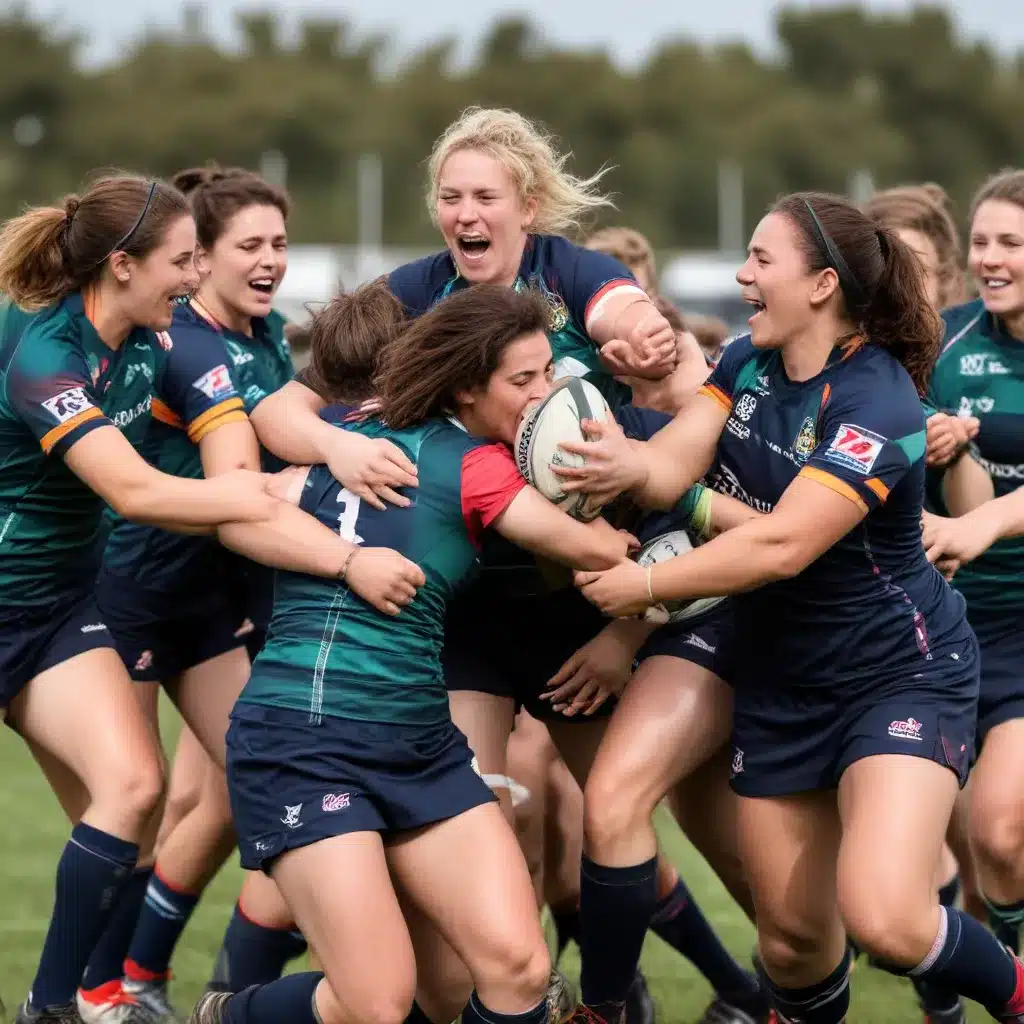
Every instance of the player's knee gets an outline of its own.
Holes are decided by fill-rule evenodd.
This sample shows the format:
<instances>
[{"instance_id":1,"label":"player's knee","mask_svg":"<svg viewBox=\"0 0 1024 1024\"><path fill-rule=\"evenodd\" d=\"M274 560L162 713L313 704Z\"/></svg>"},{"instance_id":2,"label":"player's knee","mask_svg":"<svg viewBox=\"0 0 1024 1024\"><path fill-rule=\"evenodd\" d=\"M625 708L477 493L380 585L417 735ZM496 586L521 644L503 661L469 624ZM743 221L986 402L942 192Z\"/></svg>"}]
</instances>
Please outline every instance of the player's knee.
<instances>
[{"instance_id":1,"label":"player's knee","mask_svg":"<svg viewBox=\"0 0 1024 1024\"><path fill-rule=\"evenodd\" d=\"M338 999L331 984L320 984L316 994L317 1011L323 1024L403 1024L412 1006L415 992L415 977L411 974L401 978L396 975L383 984L372 986L362 986L356 991L349 989L345 994L344 1002Z\"/></svg>"},{"instance_id":2,"label":"player's knee","mask_svg":"<svg viewBox=\"0 0 1024 1024\"><path fill-rule=\"evenodd\" d=\"M820 959L823 940L822 931L812 922L791 919L785 922L773 922L771 930L764 930L759 926L758 943L759 955L773 978L783 982L789 977L803 975L806 965Z\"/></svg>"},{"instance_id":3,"label":"player's knee","mask_svg":"<svg viewBox=\"0 0 1024 1024\"><path fill-rule=\"evenodd\" d=\"M984 812L973 814L971 820L971 844L976 857L989 869L997 872L1014 871L1024 857L1024 805L994 807L986 808Z\"/></svg>"},{"instance_id":4,"label":"player's knee","mask_svg":"<svg viewBox=\"0 0 1024 1024\"><path fill-rule=\"evenodd\" d=\"M934 940L936 928L934 896L929 889L920 895L905 893L902 897L881 891L875 894L861 890L856 894L839 894L839 909L846 932L860 949L882 963L902 968L912 968L924 959Z\"/></svg>"},{"instance_id":5,"label":"player's knee","mask_svg":"<svg viewBox=\"0 0 1024 1024\"><path fill-rule=\"evenodd\" d=\"M654 797L641 786L633 786L620 776L617 780L611 773L599 772L588 778L584 792L584 831L588 849L594 852L600 851L604 846L648 826L658 797Z\"/></svg>"},{"instance_id":6,"label":"player's knee","mask_svg":"<svg viewBox=\"0 0 1024 1024\"><path fill-rule=\"evenodd\" d=\"M546 992L550 976L551 964L549 952L541 935L536 942L511 942L496 946L487 951L481 950L482 954L471 967L476 988L484 995L489 990L499 989L520 999L525 1006L536 1005Z\"/></svg>"},{"instance_id":7,"label":"player's knee","mask_svg":"<svg viewBox=\"0 0 1024 1024\"><path fill-rule=\"evenodd\" d=\"M160 808L165 786L165 779L162 762L158 757L146 755L133 760L121 759L106 770L103 781L93 792L93 807L105 817L114 817L132 830L140 829L151 821Z\"/></svg>"}]
</instances>

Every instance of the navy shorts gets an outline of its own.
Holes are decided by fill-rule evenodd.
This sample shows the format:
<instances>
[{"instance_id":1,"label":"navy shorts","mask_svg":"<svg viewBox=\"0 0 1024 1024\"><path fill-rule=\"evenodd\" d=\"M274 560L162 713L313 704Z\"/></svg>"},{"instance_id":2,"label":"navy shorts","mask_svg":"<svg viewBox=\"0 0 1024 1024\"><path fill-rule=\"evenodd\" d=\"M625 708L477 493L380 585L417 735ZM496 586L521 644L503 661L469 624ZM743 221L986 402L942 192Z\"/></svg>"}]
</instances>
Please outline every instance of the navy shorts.
<instances>
[{"instance_id":1,"label":"navy shorts","mask_svg":"<svg viewBox=\"0 0 1024 1024\"><path fill-rule=\"evenodd\" d=\"M236 603L222 587L210 585L170 593L141 587L132 578L101 571L96 584L96 597L119 654L132 679L137 682L156 682L168 680L227 651L246 645L251 633Z\"/></svg>"},{"instance_id":2,"label":"navy shorts","mask_svg":"<svg viewBox=\"0 0 1024 1024\"><path fill-rule=\"evenodd\" d=\"M443 671L449 691L475 691L513 699L517 712L521 707L537 719L570 722L587 722L610 715L616 702L610 699L593 715L567 717L553 710L549 701L539 699L548 682L575 652L595 637L610 621L573 587L532 595L510 595L497 593L493 587L472 586L448 605L442 660Z\"/></svg>"},{"instance_id":3,"label":"navy shorts","mask_svg":"<svg viewBox=\"0 0 1024 1024\"><path fill-rule=\"evenodd\" d=\"M275 858L285 852L342 834L374 830L388 837L451 818L496 798L480 776L464 735L449 721L428 726L366 722L323 716L315 725L307 712L237 703L227 734L227 780L243 869L269 871Z\"/></svg>"},{"instance_id":4,"label":"navy shorts","mask_svg":"<svg viewBox=\"0 0 1024 1024\"><path fill-rule=\"evenodd\" d=\"M996 726L1015 719L1024 718L1024 614L1018 613L1014 615L976 615L972 621L978 640L981 656L981 680L978 713L977 744L981 747L988 732Z\"/></svg>"},{"instance_id":5,"label":"navy shorts","mask_svg":"<svg viewBox=\"0 0 1024 1024\"><path fill-rule=\"evenodd\" d=\"M833 690L774 688L769 674L735 687L732 745L733 753L731 779L733 789L743 797L771 797L836 788L845 770L859 759L882 754L902 754L930 759L954 771L963 786L972 761L977 714L979 655L973 634L938 657L927 676L902 683L878 683L866 687L855 694Z\"/></svg>"},{"instance_id":6,"label":"navy shorts","mask_svg":"<svg viewBox=\"0 0 1024 1024\"><path fill-rule=\"evenodd\" d=\"M636 665L653 656L668 656L692 663L712 672L728 683L730 654L733 648L734 622L731 603L725 602L713 611L709 617L701 619L694 624L669 624L660 627L651 635L637 654Z\"/></svg>"},{"instance_id":7,"label":"navy shorts","mask_svg":"<svg viewBox=\"0 0 1024 1024\"><path fill-rule=\"evenodd\" d=\"M89 650L114 647L113 639L100 613L93 596L89 594L62 608L8 616L0 619L0 708L6 708L35 676Z\"/></svg>"}]
</instances>

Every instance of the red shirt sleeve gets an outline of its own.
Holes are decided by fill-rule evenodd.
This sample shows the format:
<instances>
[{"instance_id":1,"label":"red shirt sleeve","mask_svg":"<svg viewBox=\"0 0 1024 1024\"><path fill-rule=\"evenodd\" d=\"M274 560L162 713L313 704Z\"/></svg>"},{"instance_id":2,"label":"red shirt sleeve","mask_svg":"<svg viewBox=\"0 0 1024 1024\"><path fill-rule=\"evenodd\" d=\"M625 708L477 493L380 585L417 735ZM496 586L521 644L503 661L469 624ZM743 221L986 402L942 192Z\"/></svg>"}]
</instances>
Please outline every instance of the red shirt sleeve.
<instances>
[{"instance_id":1,"label":"red shirt sleeve","mask_svg":"<svg viewBox=\"0 0 1024 1024\"><path fill-rule=\"evenodd\" d=\"M464 521L474 542L478 543L481 534L509 505L522 488L526 486L526 481L519 472L508 448L502 444L494 443L473 448L463 456L461 482L461 502Z\"/></svg>"}]
</instances>

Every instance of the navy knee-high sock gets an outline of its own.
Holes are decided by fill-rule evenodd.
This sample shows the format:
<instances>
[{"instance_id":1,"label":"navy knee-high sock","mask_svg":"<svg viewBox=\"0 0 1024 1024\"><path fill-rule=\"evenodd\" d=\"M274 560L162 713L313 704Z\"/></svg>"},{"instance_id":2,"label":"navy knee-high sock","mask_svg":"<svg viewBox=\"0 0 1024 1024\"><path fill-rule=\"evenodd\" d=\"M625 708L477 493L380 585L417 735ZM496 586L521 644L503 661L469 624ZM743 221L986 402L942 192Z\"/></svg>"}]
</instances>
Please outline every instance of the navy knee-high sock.
<instances>
[{"instance_id":1,"label":"navy knee-high sock","mask_svg":"<svg viewBox=\"0 0 1024 1024\"><path fill-rule=\"evenodd\" d=\"M782 987L765 975L764 979L767 983L780 1024L787 1024L798 1021L802 1024L843 1024L850 1005L849 972L852 954L847 950L839 966L825 979L813 985L795 989Z\"/></svg>"},{"instance_id":2,"label":"navy knee-high sock","mask_svg":"<svg viewBox=\"0 0 1024 1024\"><path fill-rule=\"evenodd\" d=\"M650 929L682 955L691 961L726 1002L756 1016L768 1011L767 994L763 992L754 974L741 968L726 949L694 900L682 880L678 879L673 889L660 900L651 919Z\"/></svg>"},{"instance_id":3,"label":"navy knee-high sock","mask_svg":"<svg viewBox=\"0 0 1024 1024\"><path fill-rule=\"evenodd\" d=\"M921 1007L927 1012L938 1013L950 1013L960 1005L960 998L957 993L924 978L912 974L911 980L918 996ZM938 894L940 905L953 908L961 890L959 876L955 876L940 889Z\"/></svg>"},{"instance_id":4,"label":"navy knee-high sock","mask_svg":"<svg viewBox=\"0 0 1024 1024\"><path fill-rule=\"evenodd\" d=\"M581 867L580 935L582 999L585 1004L596 1008L603 1017L615 1015L612 1009L602 1013L602 1008L625 1002L636 972L645 935L657 902L657 858L629 867L610 867L598 864L583 856Z\"/></svg>"},{"instance_id":5,"label":"navy knee-high sock","mask_svg":"<svg viewBox=\"0 0 1024 1024\"><path fill-rule=\"evenodd\" d=\"M130 881L138 854L138 846L81 822L75 827L58 863L54 907L39 966L30 994L31 1005L36 1008L65 1005L71 1002L82 980L86 966L116 906L121 892Z\"/></svg>"},{"instance_id":6,"label":"navy knee-high sock","mask_svg":"<svg viewBox=\"0 0 1024 1024\"><path fill-rule=\"evenodd\" d=\"M284 1021L290 1024L322 1024L315 1003L315 993L323 974L319 972L305 972L287 976L265 985L252 986L232 997L228 1003L224 1017L224 1024L279 1024Z\"/></svg>"},{"instance_id":7,"label":"navy knee-high sock","mask_svg":"<svg viewBox=\"0 0 1024 1024\"><path fill-rule=\"evenodd\" d=\"M931 950L922 962L907 973L982 1004L998 1020L1015 1013L1024 1015L1024 968L986 928L967 914L951 907L941 907L940 926Z\"/></svg>"},{"instance_id":8,"label":"navy knee-high sock","mask_svg":"<svg viewBox=\"0 0 1024 1024\"><path fill-rule=\"evenodd\" d=\"M214 974L209 987L214 990L240 992L250 986L265 984L280 978L287 963L304 952L308 946L300 933L288 930L268 928L248 919L237 903L214 967Z\"/></svg>"},{"instance_id":9,"label":"navy knee-high sock","mask_svg":"<svg viewBox=\"0 0 1024 1024\"><path fill-rule=\"evenodd\" d=\"M474 991L461 1016L462 1024L547 1024L549 1012L546 997L537 1006L530 1010L520 1014L503 1014L492 1010L484 1005L480 1000L478 994Z\"/></svg>"},{"instance_id":10,"label":"navy knee-high sock","mask_svg":"<svg viewBox=\"0 0 1024 1024\"><path fill-rule=\"evenodd\" d=\"M123 976L125 961L139 917L145 894L153 869L149 867L135 870L122 891L104 931L91 956L82 981L82 988L94 989Z\"/></svg>"}]
</instances>

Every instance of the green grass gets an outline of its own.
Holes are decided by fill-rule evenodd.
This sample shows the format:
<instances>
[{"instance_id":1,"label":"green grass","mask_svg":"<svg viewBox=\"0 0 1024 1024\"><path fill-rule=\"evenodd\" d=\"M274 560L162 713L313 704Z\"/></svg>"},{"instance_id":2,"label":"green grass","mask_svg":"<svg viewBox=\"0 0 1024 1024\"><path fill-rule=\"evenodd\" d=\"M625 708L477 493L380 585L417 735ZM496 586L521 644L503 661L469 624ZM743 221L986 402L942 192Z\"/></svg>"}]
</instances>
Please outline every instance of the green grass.
<instances>
[{"instance_id":1,"label":"green grass","mask_svg":"<svg viewBox=\"0 0 1024 1024\"><path fill-rule=\"evenodd\" d=\"M32 980L51 906L55 866L69 828L46 784L23 744L7 729L0 734L0 825L4 836L0 844L0 996L11 1011L24 996ZM206 981L239 887L240 873L236 860L227 865L206 893L178 949L174 965L173 998L180 1008L190 1007ZM666 822L662 830L666 851L678 866L720 935L736 955L747 962L754 940L753 929L731 902L709 869L674 827ZM708 986L689 965L653 935L646 942L643 964L658 1006L660 1024L685 1024L696 1020L711 997ZM908 1024L921 1021L908 983L867 967L862 961L854 972L851 1024ZM579 966L572 948L565 964L574 978ZM978 1024L989 1017L976 1007L970 1019ZM173 720L168 719L168 735L174 732Z\"/></svg>"}]
</instances>

